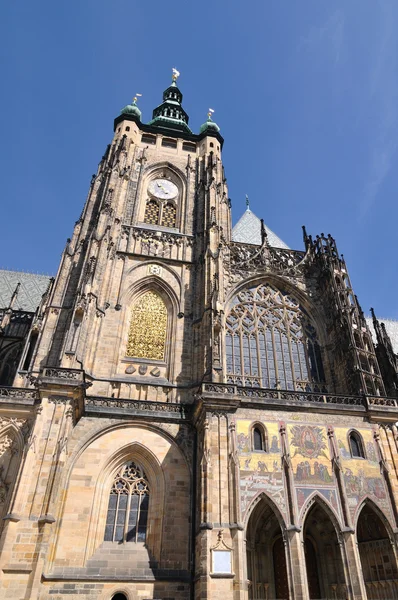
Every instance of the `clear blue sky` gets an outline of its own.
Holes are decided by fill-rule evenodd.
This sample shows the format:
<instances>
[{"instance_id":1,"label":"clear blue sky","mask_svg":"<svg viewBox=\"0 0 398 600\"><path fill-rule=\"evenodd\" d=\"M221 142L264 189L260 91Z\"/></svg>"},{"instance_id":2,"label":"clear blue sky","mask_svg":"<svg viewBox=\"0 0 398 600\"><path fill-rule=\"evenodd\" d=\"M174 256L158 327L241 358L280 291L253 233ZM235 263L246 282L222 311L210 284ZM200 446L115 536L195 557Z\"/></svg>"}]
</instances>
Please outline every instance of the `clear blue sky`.
<instances>
[{"instance_id":1,"label":"clear blue sky","mask_svg":"<svg viewBox=\"0 0 398 600\"><path fill-rule=\"evenodd\" d=\"M148 121L170 79L171 66L182 71L179 82L192 129L197 132L210 107L225 139L223 155L235 223L245 208L245 194L249 193L252 210L292 248L302 248L301 224L312 234L331 232L345 256L355 290L366 313L372 305L380 316L398 318L397 237L398 45L398 0L217 0L207 3L180 1L88 0L69 2L19 0L3 3L0 30L2 67L0 172L2 185L0 267L12 269L55 274L62 249L80 213L92 174L113 134L113 119L137 91L143 94L140 104L144 121Z\"/></svg>"}]
</instances>

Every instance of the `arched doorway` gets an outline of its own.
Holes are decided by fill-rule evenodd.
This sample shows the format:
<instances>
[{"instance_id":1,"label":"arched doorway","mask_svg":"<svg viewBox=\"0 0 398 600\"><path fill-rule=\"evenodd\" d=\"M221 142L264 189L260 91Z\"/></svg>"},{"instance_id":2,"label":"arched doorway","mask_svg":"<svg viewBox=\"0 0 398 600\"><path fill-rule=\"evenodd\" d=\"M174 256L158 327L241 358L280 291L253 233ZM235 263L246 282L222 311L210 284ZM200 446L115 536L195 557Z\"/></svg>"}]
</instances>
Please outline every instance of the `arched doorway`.
<instances>
[{"instance_id":1,"label":"arched doorway","mask_svg":"<svg viewBox=\"0 0 398 600\"><path fill-rule=\"evenodd\" d=\"M250 517L247 529L247 571L249 583L249 600L258 600L289 599L289 588L287 571L285 545L282 536L281 526L271 505L264 497L254 509Z\"/></svg>"},{"instance_id":2,"label":"arched doorway","mask_svg":"<svg viewBox=\"0 0 398 600\"><path fill-rule=\"evenodd\" d=\"M398 587L397 580L398 576L395 555L385 526L377 512L367 502L362 509L359 516L357 526L357 539L361 562L363 577L365 582L368 600L378 599L381 600L387 600L398 597Z\"/></svg>"},{"instance_id":3,"label":"arched doorway","mask_svg":"<svg viewBox=\"0 0 398 600\"><path fill-rule=\"evenodd\" d=\"M309 595L309 599L343 599L347 598L347 589L345 583L344 570L340 547L335 527L327 511L320 503L316 502L309 511L304 526L304 545Z\"/></svg>"}]
</instances>

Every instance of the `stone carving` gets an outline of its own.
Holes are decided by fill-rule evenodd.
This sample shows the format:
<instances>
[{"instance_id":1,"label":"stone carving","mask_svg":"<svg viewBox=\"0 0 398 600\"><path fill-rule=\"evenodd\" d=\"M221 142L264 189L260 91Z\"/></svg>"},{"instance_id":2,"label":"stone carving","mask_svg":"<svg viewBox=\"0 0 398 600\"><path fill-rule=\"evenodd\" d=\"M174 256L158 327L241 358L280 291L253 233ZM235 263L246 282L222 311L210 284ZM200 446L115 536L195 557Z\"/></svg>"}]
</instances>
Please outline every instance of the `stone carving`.
<instances>
[{"instance_id":1,"label":"stone carving","mask_svg":"<svg viewBox=\"0 0 398 600\"><path fill-rule=\"evenodd\" d=\"M54 368L45 368L43 371L43 378L58 378L66 380L77 381L83 381L83 371L79 370L70 369Z\"/></svg>"},{"instance_id":2,"label":"stone carving","mask_svg":"<svg viewBox=\"0 0 398 600\"><path fill-rule=\"evenodd\" d=\"M178 415L182 418L188 418L191 407L187 405L167 402L136 401L113 398L87 397L84 404L88 407L105 407L125 409L129 409L135 411L173 413Z\"/></svg>"},{"instance_id":3,"label":"stone carving","mask_svg":"<svg viewBox=\"0 0 398 600\"><path fill-rule=\"evenodd\" d=\"M38 392L34 389L17 388L7 387L0 387L0 398L5 397L5 398L22 399L30 399L34 400L38 399Z\"/></svg>"},{"instance_id":4,"label":"stone carving","mask_svg":"<svg viewBox=\"0 0 398 600\"><path fill-rule=\"evenodd\" d=\"M224 262L227 275L231 285L255 273L270 272L281 274L287 276L300 276L307 256L305 252L271 247L265 242L260 246L232 242L224 253Z\"/></svg>"}]
</instances>

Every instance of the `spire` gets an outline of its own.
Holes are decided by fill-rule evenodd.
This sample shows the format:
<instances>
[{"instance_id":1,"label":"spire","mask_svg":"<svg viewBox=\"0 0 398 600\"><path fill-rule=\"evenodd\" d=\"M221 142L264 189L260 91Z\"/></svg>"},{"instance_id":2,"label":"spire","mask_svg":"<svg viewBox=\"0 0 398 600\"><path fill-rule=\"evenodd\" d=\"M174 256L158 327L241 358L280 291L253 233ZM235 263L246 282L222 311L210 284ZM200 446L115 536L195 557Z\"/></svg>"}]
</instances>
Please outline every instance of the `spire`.
<instances>
[{"instance_id":1,"label":"spire","mask_svg":"<svg viewBox=\"0 0 398 600\"><path fill-rule=\"evenodd\" d=\"M165 130L192 133L188 126L189 118L187 114L181 105L183 96L177 85L177 80L180 75L179 71L173 67L172 72L172 80L171 84L163 93L163 102L153 110L153 115L152 119L148 124Z\"/></svg>"},{"instance_id":2,"label":"spire","mask_svg":"<svg viewBox=\"0 0 398 600\"><path fill-rule=\"evenodd\" d=\"M246 195L246 210L249 211L250 211L250 207L249 198L247 194Z\"/></svg>"},{"instance_id":3,"label":"spire","mask_svg":"<svg viewBox=\"0 0 398 600\"><path fill-rule=\"evenodd\" d=\"M207 117L208 117L206 122L200 127L200 133L206 132L208 131L212 131L216 133L219 133L220 129L218 125L212 119L212 115L215 111L211 108L208 109Z\"/></svg>"},{"instance_id":4,"label":"spire","mask_svg":"<svg viewBox=\"0 0 398 600\"><path fill-rule=\"evenodd\" d=\"M137 93L134 97L132 103L126 106L121 110L121 114L136 117L140 120L141 120L141 112L137 105L138 96L139 97L143 96L141 95L143 94Z\"/></svg>"}]
</instances>

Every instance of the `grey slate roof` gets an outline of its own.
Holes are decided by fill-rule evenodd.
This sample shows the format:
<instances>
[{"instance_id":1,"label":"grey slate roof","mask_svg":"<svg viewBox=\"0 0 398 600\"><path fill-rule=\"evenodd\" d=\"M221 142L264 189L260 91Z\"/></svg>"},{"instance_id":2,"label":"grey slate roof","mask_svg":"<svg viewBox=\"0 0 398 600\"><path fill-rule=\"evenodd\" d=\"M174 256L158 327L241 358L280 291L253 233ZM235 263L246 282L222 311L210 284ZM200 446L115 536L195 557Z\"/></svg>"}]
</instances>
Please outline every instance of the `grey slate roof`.
<instances>
[{"instance_id":1,"label":"grey slate roof","mask_svg":"<svg viewBox=\"0 0 398 600\"><path fill-rule=\"evenodd\" d=\"M385 319L377 317L380 323L384 323L387 333L390 337L394 352L398 355L398 321L390 319ZM371 317L366 317L366 320L372 334L373 340L375 343L377 342L372 319Z\"/></svg>"},{"instance_id":2,"label":"grey slate roof","mask_svg":"<svg viewBox=\"0 0 398 600\"><path fill-rule=\"evenodd\" d=\"M261 221L248 207L245 212L233 228L232 233L232 240L238 242L250 244L261 245ZM290 249L276 234L265 225L264 225L267 235L269 243L272 247Z\"/></svg>"},{"instance_id":3,"label":"grey slate roof","mask_svg":"<svg viewBox=\"0 0 398 600\"><path fill-rule=\"evenodd\" d=\"M30 312L35 312L41 300L42 295L44 294L49 284L50 276L30 273L19 272L0 269L0 309L8 308L12 296L19 282L21 284L16 301L14 305L14 309L19 309Z\"/></svg>"}]
</instances>

